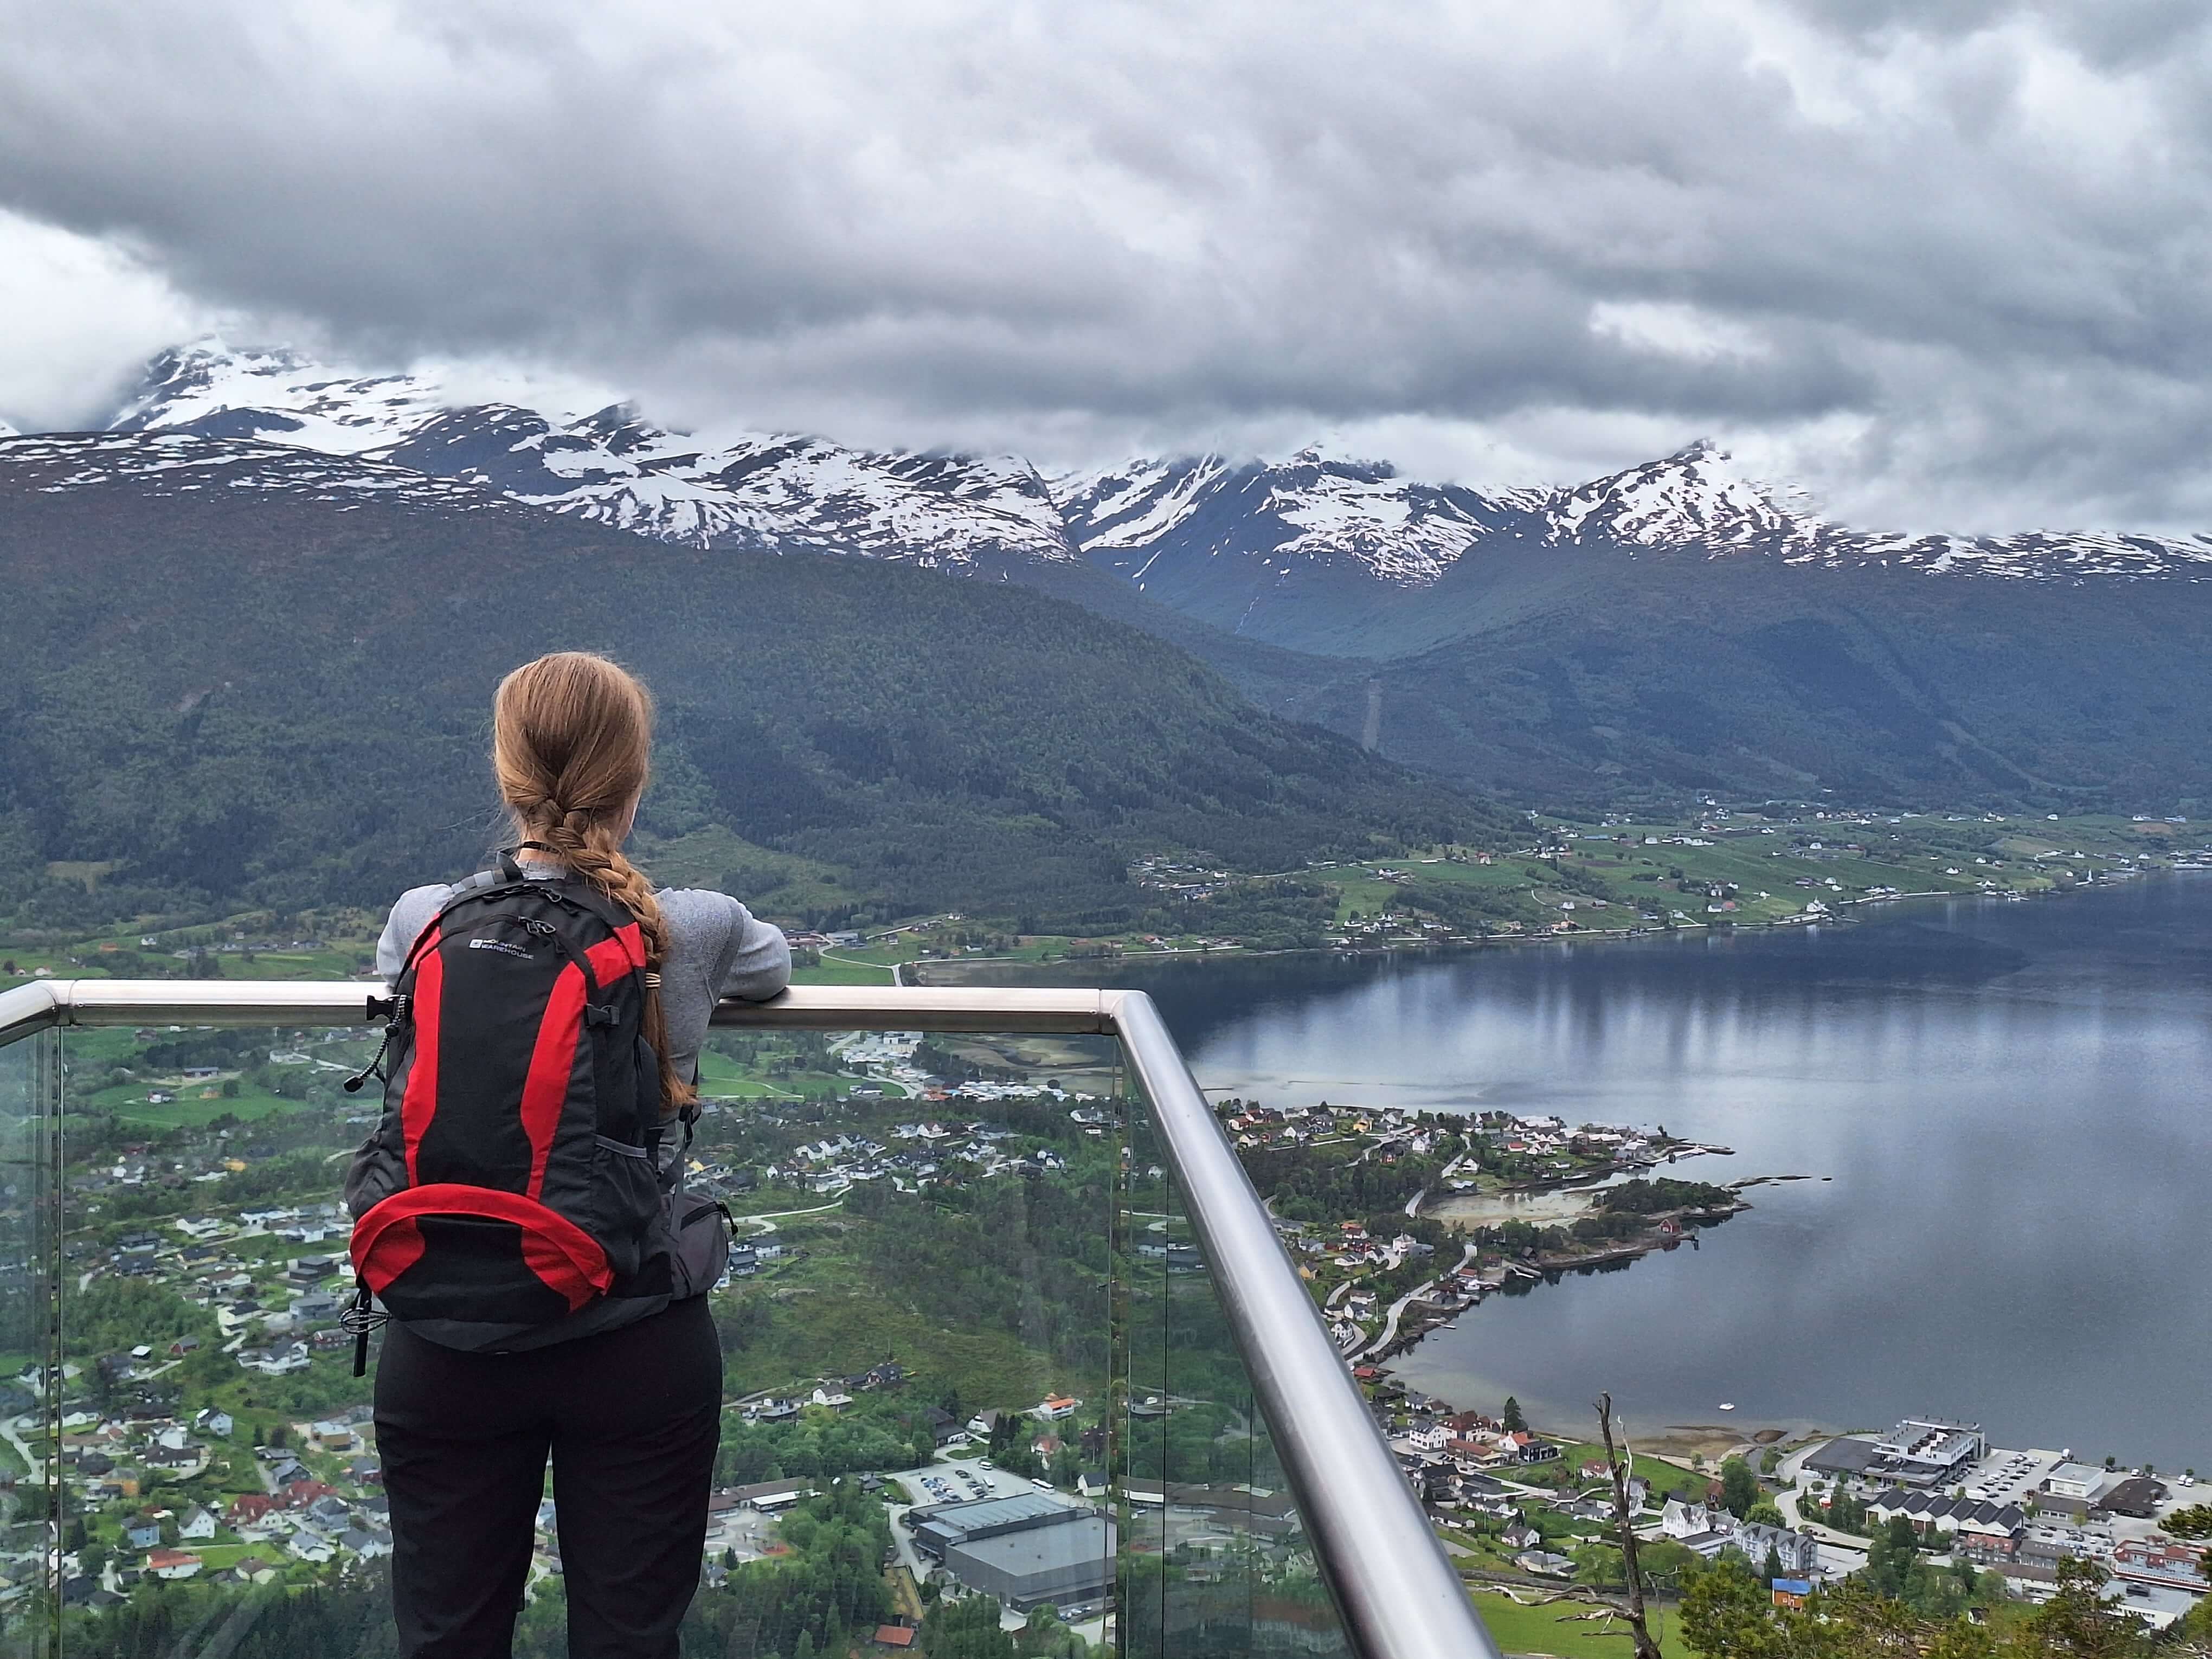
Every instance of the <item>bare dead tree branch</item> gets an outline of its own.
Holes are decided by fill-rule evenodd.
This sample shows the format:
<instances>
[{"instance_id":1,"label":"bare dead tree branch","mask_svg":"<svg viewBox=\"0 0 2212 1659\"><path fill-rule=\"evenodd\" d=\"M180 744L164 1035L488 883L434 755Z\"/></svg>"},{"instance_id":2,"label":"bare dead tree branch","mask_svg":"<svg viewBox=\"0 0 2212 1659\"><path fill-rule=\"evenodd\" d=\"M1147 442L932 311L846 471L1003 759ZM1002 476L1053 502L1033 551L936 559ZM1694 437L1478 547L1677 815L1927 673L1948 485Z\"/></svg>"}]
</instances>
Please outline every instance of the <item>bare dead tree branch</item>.
<instances>
[{"instance_id":1,"label":"bare dead tree branch","mask_svg":"<svg viewBox=\"0 0 2212 1659\"><path fill-rule=\"evenodd\" d=\"M1661 1650L1650 1635L1646 1620L1643 1582L1629 1498L1627 1464L1617 1449L1613 1434L1610 1395L1607 1391L1595 1402L1613 1490L1614 1520L1623 1555L1628 1595L1627 1620L1637 1659L1661 1659Z\"/></svg>"}]
</instances>

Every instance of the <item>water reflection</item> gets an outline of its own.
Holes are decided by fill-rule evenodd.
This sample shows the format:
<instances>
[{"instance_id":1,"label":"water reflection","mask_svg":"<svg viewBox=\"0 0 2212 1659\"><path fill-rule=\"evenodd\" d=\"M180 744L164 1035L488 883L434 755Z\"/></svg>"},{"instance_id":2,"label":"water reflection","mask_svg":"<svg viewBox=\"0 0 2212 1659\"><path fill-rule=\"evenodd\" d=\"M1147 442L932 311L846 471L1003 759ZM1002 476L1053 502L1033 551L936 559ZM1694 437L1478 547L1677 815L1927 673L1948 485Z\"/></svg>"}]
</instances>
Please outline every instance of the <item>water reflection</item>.
<instances>
[{"instance_id":1,"label":"water reflection","mask_svg":"<svg viewBox=\"0 0 2212 1659\"><path fill-rule=\"evenodd\" d=\"M1416 960L1283 958L1194 968L1123 965L1109 976L1153 990L1208 1088L1287 1103L1317 1100L1563 1114L1573 1121L1651 1122L1738 1152L1686 1167L1706 1180L1795 1172L1830 1178L1755 1191L1756 1210L1710 1232L1702 1247L1486 1304L1400 1362L1407 1381L1466 1405L1495 1407L1506 1391L1578 1424L1601 1387L1644 1428L1713 1421L1717 1401L1738 1402L1733 1422L1883 1424L1911 1411L1978 1418L1997 1438L2179 1467L2212 1465L2202 1380L2212 1369L2212 1283L2203 1273L2212 1037L2212 879L2183 877L2041 904L1956 903L1875 925L1788 934L1510 951Z\"/></svg>"}]
</instances>

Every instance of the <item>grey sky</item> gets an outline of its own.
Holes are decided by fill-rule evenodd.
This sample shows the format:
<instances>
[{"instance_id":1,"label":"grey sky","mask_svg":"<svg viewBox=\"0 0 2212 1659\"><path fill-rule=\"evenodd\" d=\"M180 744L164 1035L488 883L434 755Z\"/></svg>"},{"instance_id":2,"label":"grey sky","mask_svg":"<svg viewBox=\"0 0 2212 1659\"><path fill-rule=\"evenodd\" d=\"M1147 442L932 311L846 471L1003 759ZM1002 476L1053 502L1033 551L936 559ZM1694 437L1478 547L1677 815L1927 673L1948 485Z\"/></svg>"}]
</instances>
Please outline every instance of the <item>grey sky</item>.
<instances>
[{"instance_id":1,"label":"grey sky","mask_svg":"<svg viewBox=\"0 0 2212 1659\"><path fill-rule=\"evenodd\" d=\"M1014 449L1058 464L1161 449L1285 450L1318 434L1431 476L1518 480L1583 477L1711 434L1860 522L1966 530L2039 525L2210 529L2212 30L2192 0L1577 0L1359 7L1312 3L764 5L495 3L0 3L0 415L35 425L94 418L149 348L212 324L242 339L302 342L372 367L433 355L524 365L628 392L674 422L809 428L853 442Z\"/></svg>"}]
</instances>

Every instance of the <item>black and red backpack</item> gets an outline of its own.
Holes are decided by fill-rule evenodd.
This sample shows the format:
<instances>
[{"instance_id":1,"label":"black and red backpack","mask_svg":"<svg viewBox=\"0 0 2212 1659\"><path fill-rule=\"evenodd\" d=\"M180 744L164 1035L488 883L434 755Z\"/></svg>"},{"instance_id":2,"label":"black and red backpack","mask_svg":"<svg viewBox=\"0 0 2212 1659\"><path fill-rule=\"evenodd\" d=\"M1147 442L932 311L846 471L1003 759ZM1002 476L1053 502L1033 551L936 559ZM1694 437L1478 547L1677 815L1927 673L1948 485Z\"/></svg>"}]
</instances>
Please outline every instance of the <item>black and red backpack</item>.
<instances>
[{"instance_id":1,"label":"black and red backpack","mask_svg":"<svg viewBox=\"0 0 2212 1659\"><path fill-rule=\"evenodd\" d=\"M693 1289L675 1269L678 1170L662 1174L660 1063L642 1032L647 960L638 924L621 904L580 879L528 878L503 854L500 868L458 884L413 945L394 983L381 1071L386 1086L381 1121L356 1154L346 1184L359 1302L348 1321L357 1334L356 1370L364 1358L370 1296L388 1313L450 1346L489 1349L613 1298L633 1305L583 1322L599 1329L654 1310ZM706 1271L718 1275L726 1249L708 1249Z\"/></svg>"}]
</instances>

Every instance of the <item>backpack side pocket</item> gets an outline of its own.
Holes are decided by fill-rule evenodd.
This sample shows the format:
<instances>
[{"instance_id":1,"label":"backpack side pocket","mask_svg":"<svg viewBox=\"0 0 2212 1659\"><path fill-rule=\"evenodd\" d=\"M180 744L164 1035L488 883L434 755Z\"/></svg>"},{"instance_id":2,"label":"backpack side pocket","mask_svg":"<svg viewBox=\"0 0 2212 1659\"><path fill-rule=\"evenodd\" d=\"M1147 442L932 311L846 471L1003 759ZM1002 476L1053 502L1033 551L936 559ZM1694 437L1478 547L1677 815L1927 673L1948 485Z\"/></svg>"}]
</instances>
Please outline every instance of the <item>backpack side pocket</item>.
<instances>
[{"instance_id":1,"label":"backpack side pocket","mask_svg":"<svg viewBox=\"0 0 2212 1659\"><path fill-rule=\"evenodd\" d=\"M711 1290L726 1273L733 1222L726 1206L720 1202L686 1194L680 1187L665 1196L666 1225L672 1242L672 1300L684 1300Z\"/></svg>"}]
</instances>

